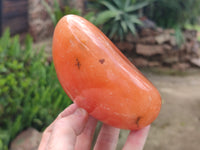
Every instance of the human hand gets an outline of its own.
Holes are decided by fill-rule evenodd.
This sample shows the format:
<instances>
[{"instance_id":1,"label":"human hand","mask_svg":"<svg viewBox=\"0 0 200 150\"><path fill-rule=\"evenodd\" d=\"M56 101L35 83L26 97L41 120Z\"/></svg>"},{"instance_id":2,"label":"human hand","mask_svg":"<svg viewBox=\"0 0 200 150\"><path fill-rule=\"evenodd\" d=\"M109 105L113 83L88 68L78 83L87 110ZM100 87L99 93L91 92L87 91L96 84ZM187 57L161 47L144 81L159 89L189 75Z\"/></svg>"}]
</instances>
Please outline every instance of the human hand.
<instances>
[{"instance_id":1,"label":"human hand","mask_svg":"<svg viewBox=\"0 0 200 150\"><path fill-rule=\"evenodd\" d=\"M87 113L84 109L80 108L75 104L72 104L62 112L58 116L54 122L44 131L39 147L39 150L90 150L92 142L94 132L97 124L97 120L87 114ZM119 129L103 124L94 147L94 150L115 150L117 145L120 129ZM149 130L150 126L144 128L136 131L131 131L123 148L123 150L142 150Z\"/></svg>"}]
</instances>

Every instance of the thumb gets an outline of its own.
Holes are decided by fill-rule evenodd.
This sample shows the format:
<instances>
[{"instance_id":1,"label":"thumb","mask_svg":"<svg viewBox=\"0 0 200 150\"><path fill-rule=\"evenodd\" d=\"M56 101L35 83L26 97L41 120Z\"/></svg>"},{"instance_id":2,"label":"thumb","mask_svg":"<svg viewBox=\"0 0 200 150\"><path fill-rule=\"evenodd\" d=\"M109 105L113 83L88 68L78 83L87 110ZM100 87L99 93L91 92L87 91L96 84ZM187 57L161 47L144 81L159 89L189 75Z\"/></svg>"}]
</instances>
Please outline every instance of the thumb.
<instances>
[{"instance_id":1,"label":"thumb","mask_svg":"<svg viewBox=\"0 0 200 150\"><path fill-rule=\"evenodd\" d=\"M74 150L75 145L76 141L76 137L82 132L85 126L88 119L88 115L86 111L85 110L81 108L77 108L75 112L68 116L61 118L56 121L52 131L52 133L49 140L47 148L49 150L63 150L61 149L70 150Z\"/></svg>"}]
</instances>

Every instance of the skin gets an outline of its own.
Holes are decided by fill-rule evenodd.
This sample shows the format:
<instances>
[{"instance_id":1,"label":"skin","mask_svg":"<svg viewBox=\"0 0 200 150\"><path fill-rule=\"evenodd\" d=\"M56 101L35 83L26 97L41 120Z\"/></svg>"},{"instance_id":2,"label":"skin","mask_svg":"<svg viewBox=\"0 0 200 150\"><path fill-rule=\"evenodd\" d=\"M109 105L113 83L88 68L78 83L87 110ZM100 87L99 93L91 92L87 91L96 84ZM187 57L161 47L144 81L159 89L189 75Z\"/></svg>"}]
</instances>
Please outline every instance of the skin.
<instances>
[{"instance_id":1,"label":"skin","mask_svg":"<svg viewBox=\"0 0 200 150\"><path fill-rule=\"evenodd\" d=\"M97 124L97 120L90 116L88 114L84 109L80 108L75 104L72 104L62 112L58 116L50 126L46 128L43 134L41 142L39 146L39 150L87 150L91 149L91 146L94 133ZM104 124L103 124L94 147L94 150L115 150L117 145L120 129ZM139 130L131 131L123 148L123 150L142 150L146 140L150 126L148 126Z\"/></svg>"}]
</instances>

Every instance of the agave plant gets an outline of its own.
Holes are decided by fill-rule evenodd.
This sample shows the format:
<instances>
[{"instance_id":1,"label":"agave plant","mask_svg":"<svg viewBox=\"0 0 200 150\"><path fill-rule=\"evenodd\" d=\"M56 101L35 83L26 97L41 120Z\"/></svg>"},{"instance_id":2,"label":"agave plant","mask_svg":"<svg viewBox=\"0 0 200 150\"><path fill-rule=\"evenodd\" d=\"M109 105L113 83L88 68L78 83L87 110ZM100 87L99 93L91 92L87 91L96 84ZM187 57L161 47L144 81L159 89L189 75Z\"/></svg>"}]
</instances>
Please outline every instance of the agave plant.
<instances>
[{"instance_id":1,"label":"agave plant","mask_svg":"<svg viewBox=\"0 0 200 150\"><path fill-rule=\"evenodd\" d=\"M135 34L137 33L136 29L136 25L142 25L142 23L139 18L139 13L138 11L149 4L149 1L145 1L137 3L135 1L135 3L130 0L107 0L109 1L103 0L98 0L97 2L99 5L101 9L98 14L95 22L93 23L98 26L102 26L102 31L112 39L117 36L118 37L120 37L120 40L123 40L125 36L128 32L132 32L130 33Z\"/></svg>"}]
</instances>

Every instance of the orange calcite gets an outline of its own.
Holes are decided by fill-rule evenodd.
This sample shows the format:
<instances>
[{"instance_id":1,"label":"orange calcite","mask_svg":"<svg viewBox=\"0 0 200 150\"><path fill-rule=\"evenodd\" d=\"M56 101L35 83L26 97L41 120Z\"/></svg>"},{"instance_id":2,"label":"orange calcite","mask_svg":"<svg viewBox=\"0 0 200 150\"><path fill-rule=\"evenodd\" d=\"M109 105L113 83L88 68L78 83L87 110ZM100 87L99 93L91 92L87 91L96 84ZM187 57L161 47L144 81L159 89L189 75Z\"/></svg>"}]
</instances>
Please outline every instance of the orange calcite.
<instances>
[{"instance_id":1,"label":"orange calcite","mask_svg":"<svg viewBox=\"0 0 200 150\"><path fill-rule=\"evenodd\" d=\"M53 39L53 59L59 81L67 94L78 106L83 108L93 117L109 125L119 128L134 130L142 128L148 125L154 121L158 115L161 107L161 98L157 90L138 70L118 49L100 30L88 21L81 17L74 15L66 15L58 23L55 29Z\"/></svg>"}]
</instances>

